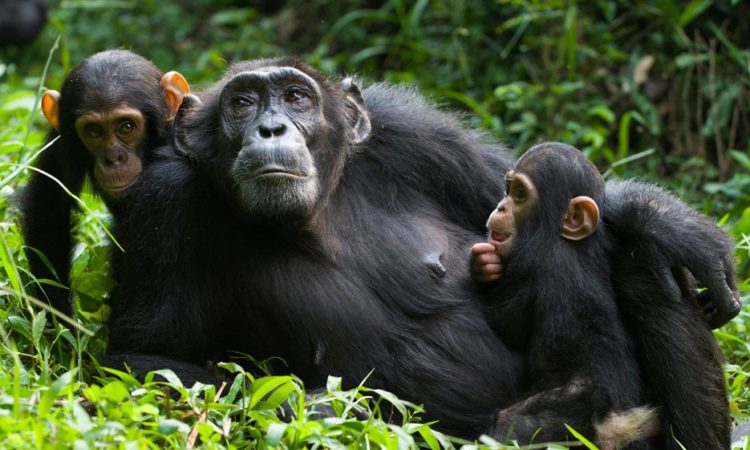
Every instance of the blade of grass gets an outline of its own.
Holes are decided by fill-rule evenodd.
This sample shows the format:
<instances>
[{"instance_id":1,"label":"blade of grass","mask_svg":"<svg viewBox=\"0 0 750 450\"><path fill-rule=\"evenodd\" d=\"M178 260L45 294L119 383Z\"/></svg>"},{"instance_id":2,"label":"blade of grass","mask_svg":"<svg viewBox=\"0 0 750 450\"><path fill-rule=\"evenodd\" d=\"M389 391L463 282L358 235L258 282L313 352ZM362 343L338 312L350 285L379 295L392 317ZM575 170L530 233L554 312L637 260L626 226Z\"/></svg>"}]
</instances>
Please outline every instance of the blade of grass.
<instances>
[{"instance_id":1,"label":"blade of grass","mask_svg":"<svg viewBox=\"0 0 750 450\"><path fill-rule=\"evenodd\" d=\"M56 316L81 332L90 336L94 336L94 332L85 327L73 319L47 303L37 299L25 293L21 293L16 291L0 288L0 295L18 296L28 303L32 304L36 307L44 310Z\"/></svg>"},{"instance_id":2,"label":"blade of grass","mask_svg":"<svg viewBox=\"0 0 750 450\"><path fill-rule=\"evenodd\" d=\"M107 235L117 247L119 249L123 252L126 252L123 248L112 234L107 227L81 199L70 191L63 183L49 173L35 167L27 165L23 165L23 167L32 170L48 177L62 188L65 192L68 195L76 201L86 213L90 215L99 226L101 226Z\"/></svg>"},{"instance_id":3,"label":"blade of grass","mask_svg":"<svg viewBox=\"0 0 750 450\"><path fill-rule=\"evenodd\" d=\"M19 164L23 162L23 157L32 128L31 125L36 114L37 108L48 70L54 53L59 46L61 35L58 35L50 51L41 75L39 87L37 89L37 93L35 97L34 105L29 116L26 133L23 140L23 145L19 151L18 160Z\"/></svg>"},{"instance_id":4,"label":"blade of grass","mask_svg":"<svg viewBox=\"0 0 750 450\"><path fill-rule=\"evenodd\" d=\"M12 165L17 167L11 174L5 177L0 183L0 188L4 187L9 183L27 168L27 164L23 163ZM51 140L47 143L28 160L33 161L43 152L53 145L56 141L60 139L60 135ZM1 164L0 167L1 168L7 165L5 164Z\"/></svg>"},{"instance_id":5,"label":"blade of grass","mask_svg":"<svg viewBox=\"0 0 750 450\"><path fill-rule=\"evenodd\" d=\"M655 149L651 148L641 152L634 154L623 159L617 161L613 163L610 167L602 176L606 179L614 170L614 169L622 165L627 164L641 158L643 158L655 153Z\"/></svg>"}]
</instances>

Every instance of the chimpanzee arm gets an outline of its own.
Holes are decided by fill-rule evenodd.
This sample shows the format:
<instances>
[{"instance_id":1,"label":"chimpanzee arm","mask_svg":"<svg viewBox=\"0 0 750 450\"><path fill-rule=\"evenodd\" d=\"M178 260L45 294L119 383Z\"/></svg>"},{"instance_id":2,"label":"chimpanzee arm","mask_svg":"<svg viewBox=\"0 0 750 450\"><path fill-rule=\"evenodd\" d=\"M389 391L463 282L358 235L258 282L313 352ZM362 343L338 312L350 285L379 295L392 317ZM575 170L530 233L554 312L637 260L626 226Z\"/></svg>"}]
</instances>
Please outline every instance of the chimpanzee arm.
<instances>
[{"instance_id":1,"label":"chimpanzee arm","mask_svg":"<svg viewBox=\"0 0 750 450\"><path fill-rule=\"evenodd\" d=\"M681 278L673 275L685 269L691 273L701 287L706 288L696 299L706 308L706 320L712 328L720 327L738 314L741 306L735 279L733 242L730 237L710 219L689 206L662 188L645 183L632 181L615 181L607 183L607 202L603 219L613 231L621 245L617 258L633 258L650 262L652 272L673 290L683 288L682 297L695 298Z\"/></svg>"},{"instance_id":2,"label":"chimpanzee arm","mask_svg":"<svg viewBox=\"0 0 750 450\"><path fill-rule=\"evenodd\" d=\"M85 175L85 165L60 153L64 148L54 142L50 147L46 149L35 163L35 167L46 173L33 172L26 187L19 194L19 205L22 213L23 233L27 247L26 254L32 272L36 278L55 280L64 285L68 285L70 265L71 239L71 210L76 206L73 199L51 176L56 178L74 194L79 194ZM47 284L38 295L45 295L52 306L69 316L72 310L67 289ZM45 256L49 264L41 257L39 253Z\"/></svg>"}]
</instances>

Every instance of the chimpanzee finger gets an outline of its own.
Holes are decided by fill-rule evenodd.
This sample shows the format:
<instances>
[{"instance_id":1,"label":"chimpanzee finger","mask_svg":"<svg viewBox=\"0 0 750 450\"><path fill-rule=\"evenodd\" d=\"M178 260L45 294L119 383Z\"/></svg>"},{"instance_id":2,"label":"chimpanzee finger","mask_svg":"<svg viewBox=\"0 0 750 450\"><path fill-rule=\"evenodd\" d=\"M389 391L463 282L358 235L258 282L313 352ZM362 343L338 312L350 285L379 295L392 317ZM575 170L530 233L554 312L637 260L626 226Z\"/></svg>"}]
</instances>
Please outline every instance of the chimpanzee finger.
<instances>
[{"instance_id":1,"label":"chimpanzee finger","mask_svg":"<svg viewBox=\"0 0 750 450\"><path fill-rule=\"evenodd\" d=\"M683 301L693 301L701 313L706 324L713 328L718 328L726 323L739 313L740 307L739 294L737 290L734 275L731 269L732 265L731 260L728 265L725 261L724 266L708 270L700 267L696 274L684 267L674 268L673 273L679 284Z\"/></svg>"},{"instance_id":2,"label":"chimpanzee finger","mask_svg":"<svg viewBox=\"0 0 750 450\"><path fill-rule=\"evenodd\" d=\"M501 260L500 256L495 253L483 253L478 255L473 256L472 261L472 266L477 267L481 267L490 264L500 264Z\"/></svg>"},{"instance_id":3,"label":"chimpanzee finger","mask_svg":"<svg viewBox=\"0 0 750 450\"><path fill-rule=\"evenodd\" d=\"M708 325L712 328L718 328L725 324L740 313L741 305L740 297L736 285L733 272L730 270L726 270L726 266L713 271L706 277L696 275L697 279L705 289L699 296L704 306L704 312L707 308L711 313L707 316Z\"/></svg>"},{"instance_id":4,"label":"chimpanzee finger","mask_svg":"<svg viewBox=\"0 0 750 450\"><path fill-rule=\"evenodd\" d=\"M499 264L491 264L472 269L472 275L475 280L479 282L485 283L489 282L496 281L500 278L502 271L502 266Z\"/></svg>"},{"instance_id":5,"label":"chimpanzee finger","mask_svg":"<svg viewBox=\"0 0 750 450\"><path fill-rule=\"evenodd\" d=\"M665 293L674 301L680 301L682 296L682 290L680 284L676 278L672 268L660 263L657 270L657 275L661 283Z\"/></svg>"},{"instance_id":6,"label":"chimpanzee finger","mask_svg":"<svg viewBox=\"0 0 750 450\"><path fill-rule=\"evenodd\" d=\"M491 244L487 242L479 243L473 245L470 250L472 255L474 256L482 254L491 253L495 254L495 247Z\"/></svg>"}]
</instances>

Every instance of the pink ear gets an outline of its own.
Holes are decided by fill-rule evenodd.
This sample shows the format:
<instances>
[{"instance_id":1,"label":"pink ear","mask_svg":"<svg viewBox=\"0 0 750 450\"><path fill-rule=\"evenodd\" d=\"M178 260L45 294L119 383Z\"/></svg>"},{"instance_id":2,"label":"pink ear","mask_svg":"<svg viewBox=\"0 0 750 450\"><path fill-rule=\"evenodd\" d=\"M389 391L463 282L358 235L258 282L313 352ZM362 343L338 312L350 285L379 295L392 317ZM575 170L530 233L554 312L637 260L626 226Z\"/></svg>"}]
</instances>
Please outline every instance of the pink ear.
<instances>
[{"instance_id":1,"label":"pink ear","mask_svg":"<svg viewBox=\"0 0 750 450\"><path fill-rule=\"evenodd\" d=\"M599 208L595 201L589 197L585 196L580 196L572 199L569 204L566 216L563 221L561 234L563 238L570 240L576 241L584 239L592 234L597 228L599 224Z\"/></svg>"},{"instance_id":2,"label":"pink ear","mask_svg":"<svg viewBox=\"0 0 750 450\"><path fill-rule=\"evenodd\" d=\"M160 86L170 106L170 110L167 118L167 122L173 120L180 106L185 95L191 91L188 83L184 77L178 72L174 71L170 71L161 77Z\"/></svg>"}]
</instances>

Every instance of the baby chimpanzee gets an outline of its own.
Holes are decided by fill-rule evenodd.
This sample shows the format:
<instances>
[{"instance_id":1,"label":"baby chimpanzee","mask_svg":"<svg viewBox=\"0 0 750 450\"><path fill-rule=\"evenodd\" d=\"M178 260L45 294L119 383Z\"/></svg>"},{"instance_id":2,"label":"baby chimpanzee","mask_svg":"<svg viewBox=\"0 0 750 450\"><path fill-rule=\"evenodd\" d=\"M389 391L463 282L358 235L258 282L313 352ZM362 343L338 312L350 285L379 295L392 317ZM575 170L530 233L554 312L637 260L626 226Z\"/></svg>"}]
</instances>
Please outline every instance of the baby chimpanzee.
<instances>
[{"instance_id":1,"label":"baby chimpanzee","mask_svg":"<svg viewBox=\"0 0 750 450\"><path fill-rule=\"evenodd\" d=\"M101 195L118 221L119 210L127 211L123 204L124 195L137 181L144 167L157 158L160 151L171 155L172 122L184 95L190 91L187 81L177 72L162 73L153 63L141 56L126 50L107 50L90 56L76 66L64 80L61 91L49 90L42 96L41 109L54 131L50 133L49 140L57 139L34 164L36 169L19 197L26 243L30 249L27 254L32 272L37 279L59 280L61 284L45 284L43 290L51 305L67 315L73 313L68 290L72 237L71 232L71 214L78 206L71 194L78 195L86 178L92 180L94 190Z\"/></svg>"},{"instance_id":2,"label":"baby chimpanzee","mask_svg":"<svg viewBox=\"0 0 750 450\"><path fill-rule=\"evenodd\" d=\"M506 175L506 195L488 218L489 242L472 246L474 274L479 281L496 281L487 307L491 323L507 344L527 355L528 385L517 403L499 412L494 435L515 439L520 443L558 441L571 438L565 423L585 436L597 440L603 448L619 448L630 441L628 448L653 448L645 436L657 434L658 424L654 409L637 407L644 404L643 386L634 349L619 313L612 285L609 255L614 241L600 220L600 206L604 205L604 182L597 169L574 147L557 143L545 143L529 149L519 160L515 169ZM499 269L502 259L502 277Z\"/></svg>"}]
</instances>

